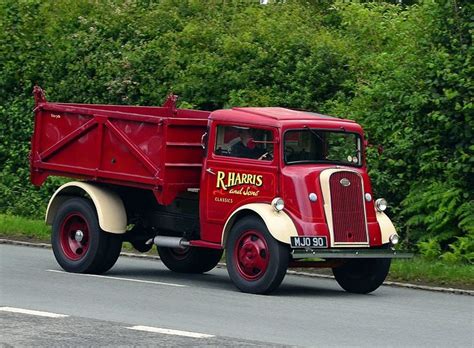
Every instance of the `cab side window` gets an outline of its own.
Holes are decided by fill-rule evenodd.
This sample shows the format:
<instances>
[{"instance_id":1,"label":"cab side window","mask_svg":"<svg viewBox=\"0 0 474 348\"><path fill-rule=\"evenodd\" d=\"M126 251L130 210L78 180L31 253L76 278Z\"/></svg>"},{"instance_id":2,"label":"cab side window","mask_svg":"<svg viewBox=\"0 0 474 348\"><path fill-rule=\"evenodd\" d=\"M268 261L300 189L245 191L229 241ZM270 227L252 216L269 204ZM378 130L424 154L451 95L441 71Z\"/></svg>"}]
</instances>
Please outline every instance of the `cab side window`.
<instances>
[{"instance_id":1,"label":"cab side window","mask_svg":"<svg viewBox=\"0 0 474 348\"><path fill-rule=\"evenodd\" d=\"M217 131L216 142L214 151L216 155L253 159L264 160L269 161L273 159L273 136L271 131L257 128L244 127L238 126L218 126Z\"/></svg>"}]
</instances>

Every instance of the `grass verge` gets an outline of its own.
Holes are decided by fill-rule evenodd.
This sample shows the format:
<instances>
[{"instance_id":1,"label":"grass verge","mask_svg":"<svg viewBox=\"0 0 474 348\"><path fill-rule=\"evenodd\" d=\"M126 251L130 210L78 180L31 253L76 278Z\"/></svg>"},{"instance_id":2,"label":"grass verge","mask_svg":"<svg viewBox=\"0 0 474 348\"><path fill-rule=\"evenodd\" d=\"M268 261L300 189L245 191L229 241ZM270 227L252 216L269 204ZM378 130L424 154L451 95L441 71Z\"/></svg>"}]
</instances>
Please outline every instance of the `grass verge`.
<instances>
[{"instance_id":1,"label":"grass verge","mask_svg":"<svg viewBox=\"0 0 474 348\"><path fill-rule=\"evenodd\" d=\"M436 286L457 288L474 290L474 265L462 264L451 264L440 261L430 261L417 257L407 260L406 259L394 260L392 263L389 276L389 279L393 281L406 282Z\"/></svg>"},{"instance_id":2,"label":"grass verge","mask_svg":"<svg viewBox=\"0 0 474 348\"><path fill-rule=\"evenodd\" d=\"M465 289L474 290L474 265L458 264L450 264L439 261L429 261L417 257L407 260L393 260L388 280L436 286L459 288ZM50 226L45 225L44 221L40 220L33 220L15 216L0 214L0 238L7 238L26 241L49 243L51 230ZM134 250L132 246L128 243L124 243L123 250L130 251ZM305 269L306 272L311 272L311 269ZM316 269L316 274L320 271Z\"/></svg>"},{"instance_id":3,"label":"grass verge","mask_svg":"<svg viewBox=\"0 0 474 348\"><path fill-rule=\"evenodd\" d=\"M0 214L0 237L5 238L12 238L24 241L31 241L47 243L50 242L51 229L50 226L46 225L44 221L40 220L33 220L21 217L3 214Z\"/></svg>"}]
</instances>

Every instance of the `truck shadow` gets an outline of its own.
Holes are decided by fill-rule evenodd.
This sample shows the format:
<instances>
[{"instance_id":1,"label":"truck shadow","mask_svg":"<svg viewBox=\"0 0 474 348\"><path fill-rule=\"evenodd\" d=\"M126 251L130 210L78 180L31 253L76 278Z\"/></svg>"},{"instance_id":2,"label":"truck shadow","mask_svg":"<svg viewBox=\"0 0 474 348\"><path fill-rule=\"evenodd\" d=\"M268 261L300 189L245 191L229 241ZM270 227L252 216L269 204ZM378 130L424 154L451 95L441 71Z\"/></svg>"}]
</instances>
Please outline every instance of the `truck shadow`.
<instances>
[{"instance_id":1,"label":"truck shadow","mask_svg":"<svg viewBox=\"0 0 474 348\"><path fill-rule=\"evenodd\" d=\"M217 274L212 272L201 274L194 274L178 273L165 269L146 269L131 267L113 269L106 273L105 276L124 277L148 281L159 282L166 282L183 285L190 287L193 286L226 290L233 290L235 288L226 274Z\"/></svg>"},{"instance_id":2,"label":"truck shadow","mask_svg":"<svg viewBox=\"0 0 474 348\"><path fill-rule=\"evenodd\" d=\"M276 290L272 294L273 296L290 297L297 297L302 298L309 297L313 298L318 297L332 297L343 298L351 295L341 289L336 289L329 287L322 286L315 281L314 285L292 284L290 279L290 281L286 281Z\"/></svg>"},{"instance_id":3,"label":"truck shadow","mask_svg":"<svg viewBox=\"0 0 474 348\"><path fill-rule=\"evenodd\" d=\"M224 269L220 268L204 274L193 274L177 273L161 268L154 269L128 266L126 267L117 267L104 274L104 276L123 277L146 281L161 282L166 282L183 285L190 287L198 287L217 290L234 292L241 295L248 296L262 296L258 295L245 294L239 291L230 280ZM271 293L271 296L286 297L297 297L301 298L308 297L346 297L355 296L335 287L332 280L324 279L311 279L291 278L286 277L278 289ZM302 284L303 280L306 284Z\"/></svg>"}]
</instances>

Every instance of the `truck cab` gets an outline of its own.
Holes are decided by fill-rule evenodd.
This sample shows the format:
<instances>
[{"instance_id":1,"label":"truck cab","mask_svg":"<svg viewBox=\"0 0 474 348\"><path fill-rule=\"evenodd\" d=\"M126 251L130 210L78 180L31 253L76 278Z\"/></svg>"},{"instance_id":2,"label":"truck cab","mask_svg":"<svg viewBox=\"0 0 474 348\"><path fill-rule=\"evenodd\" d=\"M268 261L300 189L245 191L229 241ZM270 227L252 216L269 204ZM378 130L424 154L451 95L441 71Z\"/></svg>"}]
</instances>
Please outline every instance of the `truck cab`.
<instances>
[{"instance_id":1,"label":"truck cab","mask_svg":"<svg viewBox=\"0 0 474 348\"><path fill-rule=\"evenodd\" d=\"M271 236L286 247L290 255L288 265L308 266L299 260L321 257L324 261L312 262L313 266L333 265L335 261L343 264L342 258L349 258L372 251L382 254L399 240L395 229L383 211L387 207L383 199L375 203L365 163L363 129L353 121L307 112L272 107L268 108L238 108L216 111L210 114L201 183L201 238L228 248L228 255L235 254L227 263L235 266L234 282L239 282L238 277L255 281L269 265L269 246L261 230L247 235L229 244L229 237L235 224L242 220L262 222ZM378 260L388 270L389 258ZM394 256L392 252L384 256Z\"/></svg>"}]
</instances>

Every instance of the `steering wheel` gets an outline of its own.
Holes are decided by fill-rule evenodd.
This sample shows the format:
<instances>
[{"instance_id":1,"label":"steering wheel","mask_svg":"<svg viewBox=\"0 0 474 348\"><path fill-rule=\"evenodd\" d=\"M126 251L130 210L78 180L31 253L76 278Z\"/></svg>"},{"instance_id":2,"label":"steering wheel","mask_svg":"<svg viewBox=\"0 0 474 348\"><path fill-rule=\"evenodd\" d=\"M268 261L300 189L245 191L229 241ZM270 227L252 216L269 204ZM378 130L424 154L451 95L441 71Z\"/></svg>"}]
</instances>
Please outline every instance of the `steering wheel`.
<instances>
[{"instance_id":1,"label":"steering wheel","mask_svg":"<svg viewBox=\"0 0 474 348\"><path fill-rule=\"evenodd\" d=\"M271 160L273 159L273 155L269 152L267 152L265 153L258 158L258 160L262 160L266 159L267 160Z\"/></svg>"}]
</instances>

